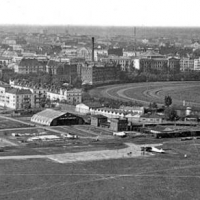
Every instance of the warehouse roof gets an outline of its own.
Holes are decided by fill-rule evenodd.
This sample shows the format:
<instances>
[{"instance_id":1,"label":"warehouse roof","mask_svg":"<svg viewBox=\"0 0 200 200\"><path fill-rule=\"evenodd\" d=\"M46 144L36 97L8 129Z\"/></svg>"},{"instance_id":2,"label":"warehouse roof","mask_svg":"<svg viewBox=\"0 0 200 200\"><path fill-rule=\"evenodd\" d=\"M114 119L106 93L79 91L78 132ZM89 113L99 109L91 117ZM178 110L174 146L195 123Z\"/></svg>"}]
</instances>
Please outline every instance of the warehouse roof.
<instances>
[{"instance_id":1,"label":"warehouse roof","mask_svg":"<svg viewBox=\"0 0 200 200\"><path fill-rule=\"evenodd\" d=\"M49 125L49 127L51 123L54 119L63 115L67 113L65 112L63 112L51 109L46 109L38 113L36 113L36 114L32 116L31 121L34 122L39 123L45 125Z\"/></svg>"}]
</instances>

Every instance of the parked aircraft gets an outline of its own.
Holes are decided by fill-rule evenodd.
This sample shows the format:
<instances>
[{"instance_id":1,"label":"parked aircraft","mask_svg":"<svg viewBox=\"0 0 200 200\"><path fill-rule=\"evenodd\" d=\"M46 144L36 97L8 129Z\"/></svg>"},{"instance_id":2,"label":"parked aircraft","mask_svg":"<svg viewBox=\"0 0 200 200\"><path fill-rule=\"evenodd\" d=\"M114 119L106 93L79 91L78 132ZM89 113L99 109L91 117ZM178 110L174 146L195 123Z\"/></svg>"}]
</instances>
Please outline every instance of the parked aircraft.
<instances>
[{"instance_id":1,"label":"parked aircraft","mask_svg":"<svg viewBox=\"0 0 200 200\"><path fill-rule=\"evenodd\" d=\"M113 132L113 136L124 137L126 137L126 133L124 132Z\"/></svg>"},{"instance_id":2,"label":"parked aircraft","mask_svg":"<svg viewBox=\"0 0 200 200\"><path fill-rule=\"evenodd\" d=\"M77 135L73 135L68 133L69 134L65 135L66 138L71 139L77 139L79 137Z\"/></svg>"},{"instance_id":3,"label":"parked aircraft","mask_svg":"<svg viewBox=\"0 0 200 200\"><path fill-rule=\"evenodd\" d=\"M164 153L166 152L162 149L159 149L155 147L150 147L146 146L148 147L141 147L141 151L151 152L160 153Z\"/></svg>"}]
</instances>

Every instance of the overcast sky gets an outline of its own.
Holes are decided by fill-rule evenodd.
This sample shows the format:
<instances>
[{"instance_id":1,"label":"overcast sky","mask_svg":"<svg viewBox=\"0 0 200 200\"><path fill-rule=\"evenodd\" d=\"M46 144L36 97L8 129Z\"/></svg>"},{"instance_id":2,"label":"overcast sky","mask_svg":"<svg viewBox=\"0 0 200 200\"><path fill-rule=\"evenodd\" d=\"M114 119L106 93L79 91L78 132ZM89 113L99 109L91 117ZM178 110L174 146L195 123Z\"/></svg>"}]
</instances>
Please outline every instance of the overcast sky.
<instances>
[{"instance_id":1,"label":"overcast sky","mask_svg":"<svg viewBox=\"0 0 200 200\"><path fill-rule=\"evenodd\" d=\"M0 0L0 24L18 24L41 25L84 25L129 26L200 26L200 0Z\"/></svg>"}]
</instances>

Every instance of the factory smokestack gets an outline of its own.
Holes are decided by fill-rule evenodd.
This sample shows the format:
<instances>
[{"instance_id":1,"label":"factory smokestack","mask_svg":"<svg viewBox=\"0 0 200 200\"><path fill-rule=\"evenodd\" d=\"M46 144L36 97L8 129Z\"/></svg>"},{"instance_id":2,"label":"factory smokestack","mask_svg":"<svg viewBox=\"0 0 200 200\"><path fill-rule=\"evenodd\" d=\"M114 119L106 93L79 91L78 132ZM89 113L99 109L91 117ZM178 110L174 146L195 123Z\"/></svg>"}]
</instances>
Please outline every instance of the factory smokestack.
<instances>
[{"instance_id":1,"label":"factory smokestack","mask_svg":"<svg viewBox=\"0 0 200 200\"><path fill-rule=\"evenodd\" d=\"M92 62L94 62L94 37L92 37Z\"/></svg>"}]
</instances>

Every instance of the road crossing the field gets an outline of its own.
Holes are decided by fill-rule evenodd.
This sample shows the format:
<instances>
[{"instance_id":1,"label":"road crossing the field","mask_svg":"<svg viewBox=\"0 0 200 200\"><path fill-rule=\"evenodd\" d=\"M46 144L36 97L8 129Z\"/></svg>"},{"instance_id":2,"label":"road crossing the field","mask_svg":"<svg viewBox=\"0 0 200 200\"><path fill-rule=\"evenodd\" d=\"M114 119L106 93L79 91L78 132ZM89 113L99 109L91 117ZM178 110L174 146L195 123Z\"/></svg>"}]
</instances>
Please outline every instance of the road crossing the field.
<instances>
[{"instance_id":1,"label":"road crossing the field","mask_svg":"<svg viewBox=\"0 0 200 200\"><path fill-rule=\"evenodd\" d=\"M0 160L15 160L34 159L49 159L56 162L61 163L83 162L89 161L102 160L115 159L126 158L130 158L137 157L141 156L141 146L146 146L144 145L138 145L131 143L126 143L127 147L123 149L108 150L92 151L87 151L75 153L54 154L50 155L36 155L16 156L4 156L0 157ZM147 146L158 146L163 144L151 144Z\"/></svg>"}]
</instances>

